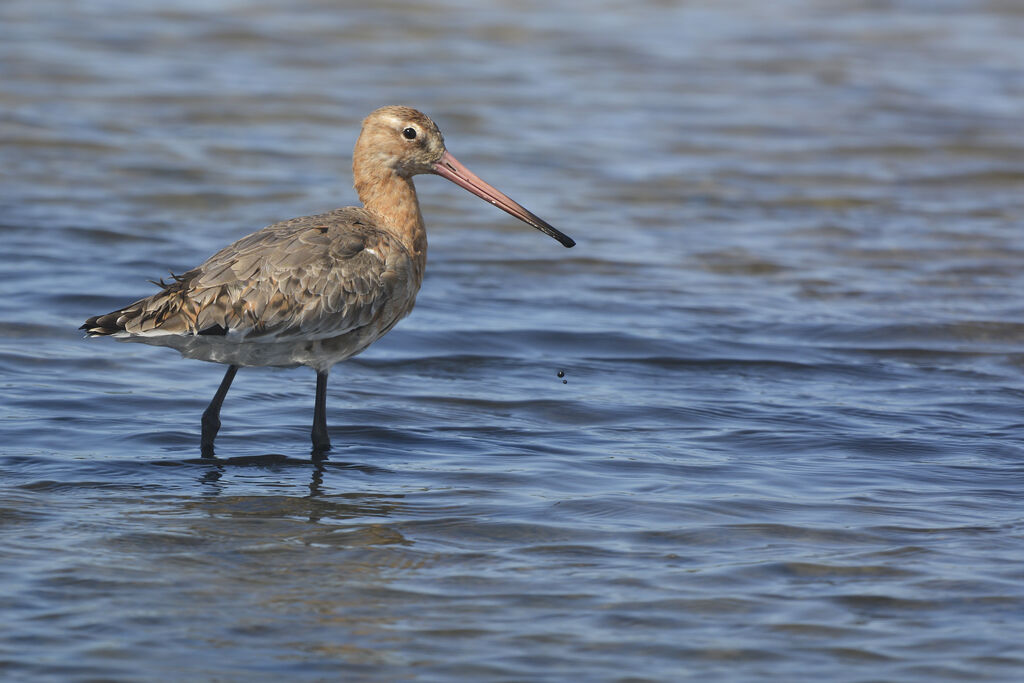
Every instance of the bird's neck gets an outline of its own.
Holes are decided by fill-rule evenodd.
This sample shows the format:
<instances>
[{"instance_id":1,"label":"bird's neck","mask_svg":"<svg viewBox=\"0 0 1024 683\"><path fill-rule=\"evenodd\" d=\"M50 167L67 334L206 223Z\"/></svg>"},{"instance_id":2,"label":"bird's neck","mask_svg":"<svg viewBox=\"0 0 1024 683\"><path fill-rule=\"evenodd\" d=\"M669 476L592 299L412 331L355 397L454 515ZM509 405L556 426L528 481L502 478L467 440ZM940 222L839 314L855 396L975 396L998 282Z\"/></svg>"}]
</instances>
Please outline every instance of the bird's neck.
<instances>
[{"instance_id":1,"label":"bird's neck","mask_svg":"<svg viewBox=\"0 0 1024 683\"><path fill-rule=\"evenodd\" d=\"M377 168L374 172L366 171L358 166L354 169L355 188L365 208L380 217L380 227L400 239L413 258L421 278L425 263L427 246L426 233L417 195L411 178L402 176L390 169Z\"/></svg>"}]
</instances>

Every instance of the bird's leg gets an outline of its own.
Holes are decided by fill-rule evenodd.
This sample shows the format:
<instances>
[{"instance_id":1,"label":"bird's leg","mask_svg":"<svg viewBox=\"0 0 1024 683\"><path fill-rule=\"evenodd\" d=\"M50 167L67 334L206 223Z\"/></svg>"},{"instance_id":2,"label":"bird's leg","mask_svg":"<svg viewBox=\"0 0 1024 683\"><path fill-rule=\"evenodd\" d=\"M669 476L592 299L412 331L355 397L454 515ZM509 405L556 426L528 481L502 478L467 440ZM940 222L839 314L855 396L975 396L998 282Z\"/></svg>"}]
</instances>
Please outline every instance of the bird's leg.
<instances>
[{"instance_id":1,"label":"bird's leg","mask_svg":"<svg viewBox=\"0 0 1024 683\"><path fill-rule=\"evenodd\" d=\"M214 440L221 425L219 417L221 406L238 369L237 365L229 365L225 375L214 397L202 415L201 455L205 458L214 458Z\"/></svg>"},{"instance_id":2,"label":"bird's leg","mask_svg":"<svg viewBox=\"0 0 1024 683\"><path fill-rule=\"evenodd\" d=\"M311 435L313 446L312 454L315 459L322 459L331 446L326 423L326 394L328 371L317 371L316 395L313 422Z\"/></svg>"}]
</instances>

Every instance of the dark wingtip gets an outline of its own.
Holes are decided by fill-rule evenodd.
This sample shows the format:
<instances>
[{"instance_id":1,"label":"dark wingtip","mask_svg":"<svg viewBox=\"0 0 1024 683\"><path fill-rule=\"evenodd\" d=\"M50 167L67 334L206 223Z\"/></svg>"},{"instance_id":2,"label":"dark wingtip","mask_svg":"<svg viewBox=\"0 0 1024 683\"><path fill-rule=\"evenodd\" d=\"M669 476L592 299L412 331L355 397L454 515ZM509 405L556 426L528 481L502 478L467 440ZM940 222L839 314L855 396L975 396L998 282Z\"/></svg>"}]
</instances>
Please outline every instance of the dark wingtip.
<instances>
[{"instance_id":1,"label":"dark wingtip","mask_svg":"<svg viewBox=\"0 0 1024 683\"><path fill-rule=\"evenodd\" d=\"M91 337L104 336L115 334L123 329L117 326L116 322L119 312L90 317L77 329L86 331L87 335Z\"/></svg>"}]
</instances>

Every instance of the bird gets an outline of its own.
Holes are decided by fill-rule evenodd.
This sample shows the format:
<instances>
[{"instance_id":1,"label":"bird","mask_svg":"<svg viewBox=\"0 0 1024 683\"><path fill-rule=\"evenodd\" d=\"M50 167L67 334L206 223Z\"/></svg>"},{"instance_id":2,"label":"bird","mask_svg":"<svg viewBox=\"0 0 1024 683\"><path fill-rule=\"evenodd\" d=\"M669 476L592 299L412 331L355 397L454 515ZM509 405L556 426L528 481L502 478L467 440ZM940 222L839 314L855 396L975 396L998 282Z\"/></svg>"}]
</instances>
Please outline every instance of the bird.
<instances>
[{"instance_id":1,"label":"bird","mask_svg":"<svg viewBox=\"0 0 1024 683\"><path fill-rule=\"evenodd\" d=\"M324 459L331 446L326 421L326 388L331 367L362 352L411 312L423 280L428 240L412 176L423 174L438 174L570 248L576 242L474 174L447 151L441 130L426 114L406 106L384 106L364 118L352 156L354 187L362 205L273 223L228 245L191 270L154 282L160 291L110 313L89 317L80 328L89 336L175 348L184 357L228 365L225 375L201 419L201 455L214 459L214 440L221 426L220 409L240 367L311 367L316 373L315 405L311 433L313 459Z\"/></svg>"}]
</instances>

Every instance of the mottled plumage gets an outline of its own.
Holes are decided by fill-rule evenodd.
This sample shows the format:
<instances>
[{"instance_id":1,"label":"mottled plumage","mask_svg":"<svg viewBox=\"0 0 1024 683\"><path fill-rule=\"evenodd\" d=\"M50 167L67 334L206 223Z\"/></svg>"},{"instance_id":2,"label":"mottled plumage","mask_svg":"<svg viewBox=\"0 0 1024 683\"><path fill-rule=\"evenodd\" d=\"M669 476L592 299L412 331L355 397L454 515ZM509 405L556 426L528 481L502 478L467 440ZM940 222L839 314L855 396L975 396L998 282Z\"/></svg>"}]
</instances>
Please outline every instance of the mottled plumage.
<instances>
[{"instance_id":1,"label":"mottled plumage","mask_svg":"<svg viewBox=\"0 0 1024 683\"><path fill-rule=\"evenodd\" d=\"M411 311L423 274L399 239L372 226L373 217L364 209L349 207L318 215L296 218L269 226L222 249L200 266L175 277L157 293L110 314L90 318L83 327L90 333L175 348L188 357L242 366L310 366L322 370L361 351Z\"/></svg>"},{"instance_id":2,"label":"mottled plumage","mask_svg":"<svg viewBox=\"0 0 1024 683\"><path fill-rule=\"evenodd\" d=\"M570 247L573 241L471 173L445 150L443 137L432 120L414 109L393 106L379 109L366 118L352 158L355 186L365 208L350 207L276 223L247 236L222 249L198 267L159 283L160 291L112 313L89 318L82 327L91 336L103 336L175 348L185 356L230 365L220 388L203 417L203 455L212 457L220 406L239 366L310 366L318 372L313 431L314 454L319 455L329 449L324 406L328 370L336 363L363 351L411 311L422 280L426 256L426 234L411 176L424 173L440 174Z\"/></svg>"}]
</instances>

